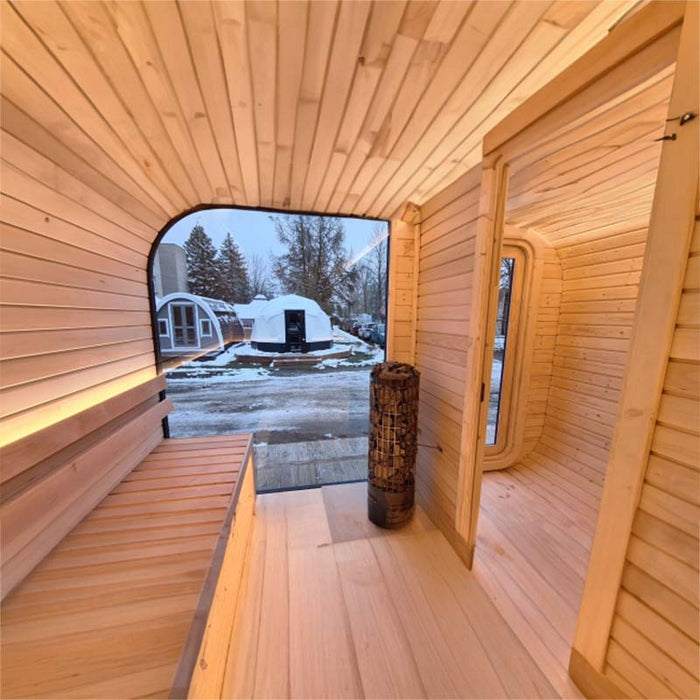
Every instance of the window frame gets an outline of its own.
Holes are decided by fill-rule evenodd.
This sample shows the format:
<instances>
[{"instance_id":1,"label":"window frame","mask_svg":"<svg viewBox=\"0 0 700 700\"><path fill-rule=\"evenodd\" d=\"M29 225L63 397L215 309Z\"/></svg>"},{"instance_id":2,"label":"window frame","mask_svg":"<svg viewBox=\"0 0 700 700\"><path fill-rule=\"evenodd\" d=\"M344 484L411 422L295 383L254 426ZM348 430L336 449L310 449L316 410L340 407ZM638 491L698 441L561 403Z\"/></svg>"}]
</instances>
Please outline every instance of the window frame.
<instances>
[{"instance_id":1,"label":"window frame","mask_svg":"<svg viewBox=\"0 0 700 700\"><path fill-rule=\"evenodd\" d=\"M517 373L522 370L522 354L518 351L524 346L524 336L527 324L525 300L530 267L526 248L515 241L509 240L503 244L501 258L511 258L515 260L510 302L508 326L501 377L501 385L498 418L496 426L496 441L492 444L485 444L484 458L492 458L505 452L512 443L512 436L515 431L515 422L517 418L515 390ZM486 389L490 391L490 385Z\"/></svg>"},{"instance_id":2,"label":"window frame","mask_svg":"<svg viewBox=\"0 0 700 700\"><path fill-rule=\"evenodd\" d=\"M169 326L169 319L157 318L158 326L158 333L159 337L170 337ZM163 333L161 324L164 324L165 330Z\"/></svg>"},{"instance_id":3,"label":"window frame","mask_svg":"<svg viewBox=\"0 0 700 700\"><path fill-rule=\"evenodd\" d=\"M199 318L200 326L200 337L213 337L213 324L210 318ZM209 332L204 331L204 323L208 323Z\"/></svg>"}]
</instances>

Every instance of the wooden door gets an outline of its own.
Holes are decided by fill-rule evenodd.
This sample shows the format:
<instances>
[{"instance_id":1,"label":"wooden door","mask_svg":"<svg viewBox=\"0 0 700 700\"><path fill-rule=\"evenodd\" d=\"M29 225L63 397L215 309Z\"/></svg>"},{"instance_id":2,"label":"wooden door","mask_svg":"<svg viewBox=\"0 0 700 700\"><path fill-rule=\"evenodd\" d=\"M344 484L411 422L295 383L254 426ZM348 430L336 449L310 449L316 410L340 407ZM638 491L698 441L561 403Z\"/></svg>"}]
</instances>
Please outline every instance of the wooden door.
<instances>
[{"instance_id":1,"label":"wooden door","mask_svg":"<svg viewBox=\"0 0 700 700\"><path fill-rule=\"evenodd\" d=\"M678 26L683 19L683 3L660 2L647 5L522 105L487 135L484 141L484 157L473 280L473 289L458 482L455 527L469 551L468 564L473 555L476 537L488 411L487 399L492 358L509 164L529 148L556 132L653 76L676 59ZM681 74L686 84L692 61L687 65L681 50L678 60L676 84ZM697 30L696 21L697 3L690 1L691 17L684 26L685 35ZM676 97L669 118L679 119L684 110L696 112L692 99L684 100L692 108L682 109ZM679 121L674 122L686 137L699 121L695 119L680 127ZM679 140L665 142L663 164L672 160L666 155L670 146L679 146ZM689 148L684 155L686 160L693 158L697 169L697 149ZM668 193L664 187L664 196L680 196L680 188ZM681 93L674 85L674 96ZM654 211L661 211L656 201Z\"/></svg>"}]
</instances>

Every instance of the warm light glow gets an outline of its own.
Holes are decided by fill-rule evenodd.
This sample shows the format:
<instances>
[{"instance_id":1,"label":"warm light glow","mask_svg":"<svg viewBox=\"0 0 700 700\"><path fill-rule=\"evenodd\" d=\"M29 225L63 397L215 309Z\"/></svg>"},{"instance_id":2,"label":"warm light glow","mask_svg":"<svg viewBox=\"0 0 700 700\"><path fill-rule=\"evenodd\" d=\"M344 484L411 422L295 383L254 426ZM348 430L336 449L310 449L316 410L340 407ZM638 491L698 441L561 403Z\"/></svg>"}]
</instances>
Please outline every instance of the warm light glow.
<instances>
[{"instance_id":1,"label":"warm light glow","mask_svg":"<svg viewBox=\"0 0 700 700\"><path fill-rule=\"evenodd\" d=\"M215 350L218 350L219 346L217 342L213 342L213 343L199 350L199 351L190 353L184 356L172 356L172 361L168 356L164 356L163 359L167 370L176 369L184 364L197 359Z\"/></svg>"},{"instance_id":2,"label":"warm light glow","mask_svg":"<svg viewBox=\"0 0 700 700\"><path fill-rule=\"evenodd\" d=\"M155 367L149 367L90 388L85 389L65 397L23 411L0 420L0 447L4 446L39 431L91 407L99 404L138 385L142 384L158 376Z\"/></svg>"},{"instance_id":3,"label":"warm light glow","mask_svg":"<svg viewBox=\"0 0 700 700\"><path fill-rule=\"evenodd\" d=\"M350 260L346 266L345 270L350 270L354 265L367 255L382 242L388 238L389 234L388 229L379 236L372 242L367 246L357 255Z\"/></svg>"}]
</instances>

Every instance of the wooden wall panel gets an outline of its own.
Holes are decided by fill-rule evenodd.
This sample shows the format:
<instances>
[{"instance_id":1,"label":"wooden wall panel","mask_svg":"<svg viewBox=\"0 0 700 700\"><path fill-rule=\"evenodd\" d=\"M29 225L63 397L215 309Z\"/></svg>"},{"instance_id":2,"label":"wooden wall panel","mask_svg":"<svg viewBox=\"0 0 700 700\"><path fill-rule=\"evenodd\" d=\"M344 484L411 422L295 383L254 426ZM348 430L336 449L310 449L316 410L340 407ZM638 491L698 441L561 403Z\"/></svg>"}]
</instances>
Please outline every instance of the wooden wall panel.
<instances>
[{"instance_id":1,"label":"wooden wall panel","mask_svg":"<svg viewBox=\"0 0 700 700\"><path fill-rule=\"evenodd\" d=\"M639 505L635 517L613 623L605 670L606 675L623 677L639 697L668 697L697 698L700 691L700 614L698 608L698 561L700 525L700 377L697 371L700 354L700 315L689 310L696 309L700 295L700 225L696 222L675 332ZM646 673L638 674L633 670L639 666L645 667Z\"/></svg>"},{"instance_id":2,"label":"wooden wall panel","mask_svg":"<svg viewBox=\"0 0 700 700\"><path fill-rule=\"evenodd\" d=\"M554 363L557 326L562 295L562 270L558 256L553 248L545 248L542 278L536 309L536 316L530 321L535 324L533 353L529 371L530 375L528 391L524 400L526 404L525 413L524 437L522 453L526 453L534 448L541 436L544 428L547 403Z\"/></svg>"},{"instance_id":3,"label":"wooden wall panel","mask_svg":"<svg viewBox=\"0 0 700 700\"><path fill-rule=\"evenodd\" d=\"M0 214L0 289L2 325L0 344L1 381L0 444L7 444L155 377L155 368L146 273L147 255L156 232L142 206L127 206L134 199L118 187L102 188L103 180L96 178L97 187L92 187L92 170L77 170L62 150L51 151L59 163L32 148L32 139L39 127L25 115L15 116L0 134L2 191Z\"/></svg>"},{"instance_id":4,"label":"wooden wall panel","mask_svg":"<svg viewBox=\"0 0 700 700\"><path fill-rule=\"evenodd\" d=\"M391 232L389 242L389 280L387 334L387 359L412 364L415 360L415 335L416 331L415 312L417 278L416 269L416 239L420 225L398 219L391 222Z\"/></svg>"},{"instance_id":5,"label":"wooden wall panel","mask_svg":"<svg viewBox=\"0 0 700 700\"><path fill-rule=\"evenodd\" d=\"M541 444L536 451L542 456L565 462L572 473L571 481L581 480L580 488L598 493L606 466L632 328L636 298L646 236L646 228L612 235L602 231L597 238L558 249L563 276L560 312L554 351L554 360Z\"/></svg>"},{"instance_id":6,"label":"wooden wall panel","mask_svg":"<svg viewBox=\"0 0 700 700\"><path fill-rule=\"evenodd\" d=\"M458 538L455 529L456 501L466 369L476 229L481 177L480 168L475 168L421 207L421 225L418 267L417 316L415 363L421 374L421 394L419 412L419 448L417 464L417 490L421 502L434 520L454 543Z\"/></svg>"}]
</instances>

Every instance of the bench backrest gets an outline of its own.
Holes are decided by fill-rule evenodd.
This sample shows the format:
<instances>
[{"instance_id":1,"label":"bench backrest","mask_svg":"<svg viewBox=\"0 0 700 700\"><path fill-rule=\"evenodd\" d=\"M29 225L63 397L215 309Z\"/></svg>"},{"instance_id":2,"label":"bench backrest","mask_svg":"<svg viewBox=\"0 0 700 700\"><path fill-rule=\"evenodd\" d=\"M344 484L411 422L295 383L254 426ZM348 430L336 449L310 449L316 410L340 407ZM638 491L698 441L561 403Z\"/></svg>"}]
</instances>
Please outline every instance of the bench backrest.
<instances>
[{"instance_id":1,"label":"bench backrest","mask_svg":"<svg viewBox=\"0 0 700 700\"><path fill-rule=\"evenodd\" d=\"M2 526L0 537L0 599L4 598L128 473L136 467L163 438L162 421L172 407L171 401L163 397L165 378L160 376L97 405L8 445L0 449L0 519Z\"/></svg>"}]
</instances>

